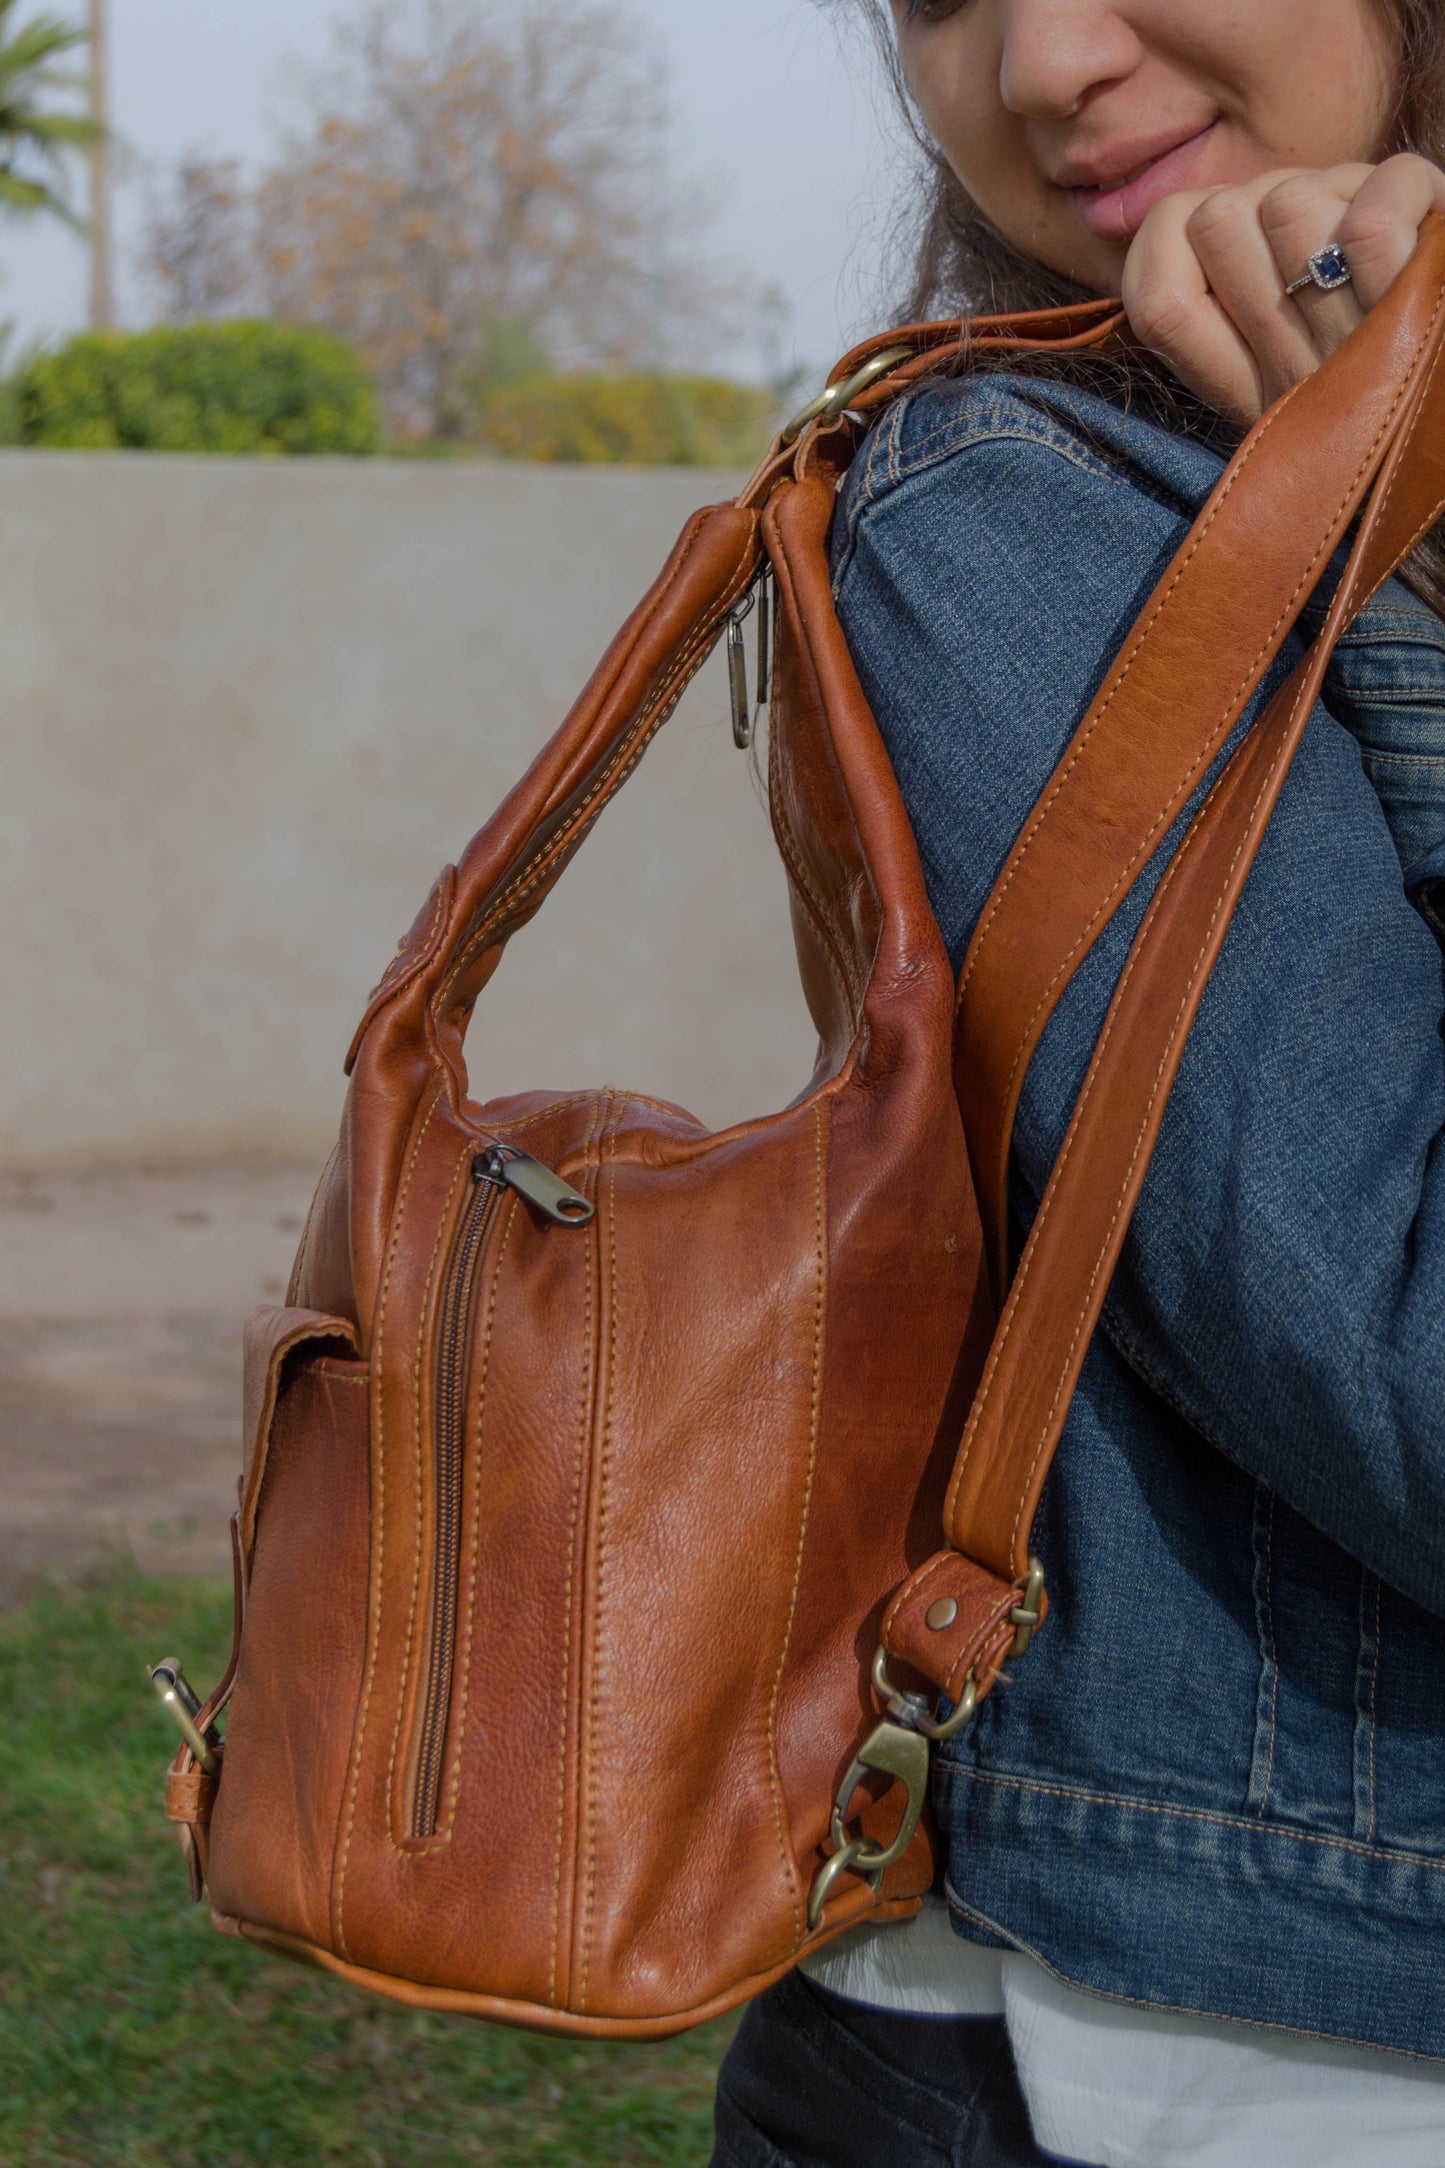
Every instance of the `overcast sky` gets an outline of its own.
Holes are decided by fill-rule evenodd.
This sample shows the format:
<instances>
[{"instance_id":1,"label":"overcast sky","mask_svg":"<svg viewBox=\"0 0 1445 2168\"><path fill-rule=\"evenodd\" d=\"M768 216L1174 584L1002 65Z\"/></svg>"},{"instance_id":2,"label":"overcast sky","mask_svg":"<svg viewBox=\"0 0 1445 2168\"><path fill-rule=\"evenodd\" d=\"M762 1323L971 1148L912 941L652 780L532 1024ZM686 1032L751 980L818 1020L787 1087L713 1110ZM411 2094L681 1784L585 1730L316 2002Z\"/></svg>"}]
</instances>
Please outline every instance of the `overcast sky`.
<instances>
[{"instance_id":1,"label":"overcast sky","mask_svg":"<svg viewBox=\"0 0 1445 2168\"><path fill-rule=\"evenodd\" d=\"M715 185L722 205L719 239L727 252L784 292L793 313L787 337L793 358L817 368L879 320L880 206L889 196L898 165L880 116L886 110L866 49L857 38L840 40L832 8L815 0L625 0L626 7L666 53L676 117L674 159ZM189 149L256 160L265 157L300 64L318 60L326 51L328 26L349 0L111 0L114 125L130 171L120 205L120 291L125 314L142 321L146 309L130 272L143 177ZM10 219L0 229L0 314L14 319L21 337L56 334L82 324L85 292L84 246L61 229L19 227ZM757 373L769 355L762 332L755 343L721 359L740 373ZM82 14L84 0L71 0L67 13Z\"/></svg>"}]
</instances>

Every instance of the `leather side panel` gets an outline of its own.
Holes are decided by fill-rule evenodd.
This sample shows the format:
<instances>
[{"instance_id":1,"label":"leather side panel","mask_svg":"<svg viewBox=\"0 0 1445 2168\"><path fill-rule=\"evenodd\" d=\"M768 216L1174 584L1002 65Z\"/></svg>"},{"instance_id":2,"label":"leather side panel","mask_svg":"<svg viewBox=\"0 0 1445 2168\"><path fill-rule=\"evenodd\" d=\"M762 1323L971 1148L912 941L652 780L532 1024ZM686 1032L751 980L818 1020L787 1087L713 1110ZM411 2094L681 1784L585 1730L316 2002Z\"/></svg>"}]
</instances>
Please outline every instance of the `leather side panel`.
<instances>
[{"instance_id":1,"label":"leather side panel","mask_svg":"<svg viewBox=\"0 0 1445 2168\"><path fill-rule=\"evenodd\" d=\"M590 2016L631 2018L691 2003L786 1957L802 1937L807 1893L796 1872L788 1807L777 1773L778 1701L795 1619L798 1563L820 1446L817 1423L826 1336L828 1099L779 1122L704 1143L689 1162L657 1166L648 1107L608 1145L598 1200L606 1237L601 1279L599 1411L594 1439L587 1572L591 1632L585 1653L572 2008Z\"/></svg>"},{"instance_id":2,"label":"leather side panel","mask_svg":"<svg viewBox=\"0 0 1445 2168\"><path fill-rule=\"evenodd\" d=\"M360 1363L322 1359L293 1369L276 1405L260 1497L245 1626L227 1736L227 1756L213 1820L209 1879L217 1911L328 1946L332 1859L365 1644L369 1513L367 1369Z\"/></svg>"}]
</instances>

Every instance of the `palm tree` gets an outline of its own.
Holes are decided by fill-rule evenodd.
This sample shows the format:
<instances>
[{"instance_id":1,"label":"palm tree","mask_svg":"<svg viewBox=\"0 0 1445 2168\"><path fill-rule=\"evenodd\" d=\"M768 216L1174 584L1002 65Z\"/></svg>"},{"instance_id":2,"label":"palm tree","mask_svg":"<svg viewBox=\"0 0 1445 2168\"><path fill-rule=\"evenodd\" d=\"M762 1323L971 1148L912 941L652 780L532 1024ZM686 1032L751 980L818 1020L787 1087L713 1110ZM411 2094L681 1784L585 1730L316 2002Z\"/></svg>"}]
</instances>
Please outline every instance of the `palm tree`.
<instances>
[{"instance_id":1,"label":"palm tree","mask_svg":"<svg viewBox=\"0 0 1445 2168\"><path fill-rule=\"evenodd\" d=\"M77 217L52 183L64 167L67 152L93 144L100 130L89 116L50 109L49 93L78 87L79 78L55 67L60 57L86 42L88 31L44 14L20 25L16 20L21 0L0 0L0 205L19 213L51 212L76 225Z\"/></svg>"}]
</instances>

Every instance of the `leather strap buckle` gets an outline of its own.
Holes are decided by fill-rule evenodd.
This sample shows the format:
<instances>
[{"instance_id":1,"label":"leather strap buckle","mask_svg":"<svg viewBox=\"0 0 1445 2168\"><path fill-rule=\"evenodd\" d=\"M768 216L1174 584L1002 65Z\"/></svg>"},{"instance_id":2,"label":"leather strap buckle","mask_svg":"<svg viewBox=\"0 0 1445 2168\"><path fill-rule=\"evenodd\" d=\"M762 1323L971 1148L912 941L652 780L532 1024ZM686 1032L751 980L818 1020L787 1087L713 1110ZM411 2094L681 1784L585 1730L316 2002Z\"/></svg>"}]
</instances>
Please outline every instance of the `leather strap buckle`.
<instances>
[{"instance_id":1,"label":"leather strap buckle","mask_svg":"<svg viewBox=\"0 0 1445 2168\"><path fill-rule=\"evenodd\" d=\"M975 1668L968 1671L953 1710L945 1719L934 1714L925 1695L899 1687L889 1673L887 1648L880 1645L871 1668L872 1684L887 1713L847 1771L834 1806L829 1833L835 1849L817 1874L810 1893L807 1916L810 1931L817 1931L834 1884L847 1872L862 1875L877 1891L884 1871L903 1857L916 1832L927 1795L933 1746L958 1737L972 1721L985 1691L1009 1676L994 1664L980 1685ZM891 1844L885 1848L864 1837L849 1837L846 1817L854 1796L868 1773L886 1774L906 1786L904 1817ZM1032 1555L1021 1601L1005 1616L1017 1631L1007 1654L1010 1661L1026 1652L1042 1620L1045 1579L1043 1564Z\"/></svg>"}]
</instances>

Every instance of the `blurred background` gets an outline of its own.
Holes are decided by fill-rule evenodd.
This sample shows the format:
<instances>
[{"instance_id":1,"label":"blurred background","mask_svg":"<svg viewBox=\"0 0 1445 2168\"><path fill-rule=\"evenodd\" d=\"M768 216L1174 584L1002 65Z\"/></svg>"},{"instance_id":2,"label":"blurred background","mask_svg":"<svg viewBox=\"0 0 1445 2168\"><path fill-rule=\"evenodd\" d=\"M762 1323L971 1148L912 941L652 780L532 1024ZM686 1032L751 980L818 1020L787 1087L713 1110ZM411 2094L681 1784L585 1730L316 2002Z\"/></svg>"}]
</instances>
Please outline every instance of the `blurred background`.
<instances>
[{"instance_id":1,"label":"blurred background","mask_svg":"<svg viewBox=\"0 0 1445 2168\"><path fill-rule=\"evenodd\" d=\"M208 1685L229 1640L227 1521L239 1462L239 1328L252 1303L279 1298L345 1090L340 1067L357 1015L430 885L551 734L693 508L735 490L779 423L856 337L887 322L908 156L871 48L844 1L250 0L244 9L178 0L0 0L0 880L5 1031L0 1038L0 2162L32 2164L334 2162L594 2162L706 2161L711 2077L726 2028L657 2049L565 2047L376 2007L214 1936L194 1911L157 1800L168 1742L143 1669L174 1647ZM715 1125L783 1104L807 1081L813 1044L794 976L784 891L751 763L735 751L715 659L485 999L468 1043L474 1095L614 1081L681 1102Z\"/></svg>"}]
</instances>

